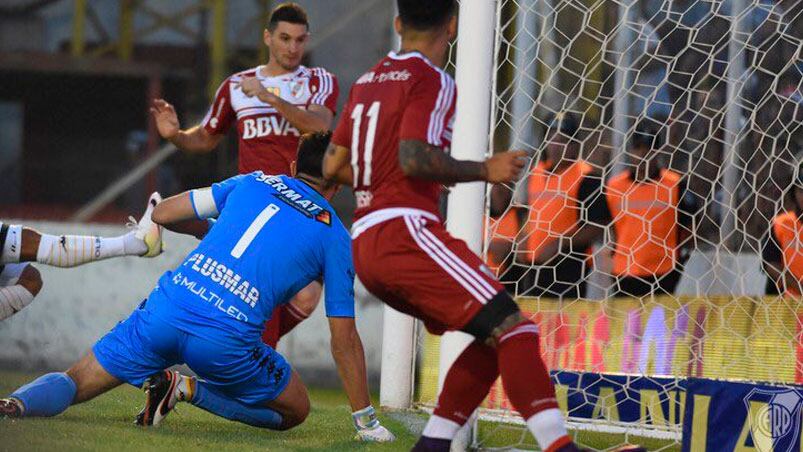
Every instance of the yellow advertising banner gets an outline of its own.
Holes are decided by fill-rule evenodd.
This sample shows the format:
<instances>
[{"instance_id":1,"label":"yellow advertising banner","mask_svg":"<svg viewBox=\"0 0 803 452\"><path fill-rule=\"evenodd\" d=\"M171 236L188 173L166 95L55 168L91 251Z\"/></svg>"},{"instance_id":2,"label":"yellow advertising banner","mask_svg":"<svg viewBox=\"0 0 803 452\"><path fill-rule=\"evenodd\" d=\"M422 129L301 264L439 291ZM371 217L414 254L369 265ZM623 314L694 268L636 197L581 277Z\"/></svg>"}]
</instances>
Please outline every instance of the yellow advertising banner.
<instances>
[{"instance_id":1,"label":"yellow advertising banner","mask_svg":"<svg viewBox=\"0 0 803 452\"><path fill-rule=\"evenodd\" d=\"M803 300L783 297L744 298L688 298L659 297L643 299L610 299L602 301L578 300L567 301L527 298L518 299L523 312L539 326L542 356L550 370L609 374L640 375L675 378L696 377L725 380L779 383L803 383ZM437 337L425 337L419 370L418 400L425 403L434 401L437 389L438 347ZM493 408L508 407L501 386L496 384L486 404Z\"/></svg>"}]
</instances>

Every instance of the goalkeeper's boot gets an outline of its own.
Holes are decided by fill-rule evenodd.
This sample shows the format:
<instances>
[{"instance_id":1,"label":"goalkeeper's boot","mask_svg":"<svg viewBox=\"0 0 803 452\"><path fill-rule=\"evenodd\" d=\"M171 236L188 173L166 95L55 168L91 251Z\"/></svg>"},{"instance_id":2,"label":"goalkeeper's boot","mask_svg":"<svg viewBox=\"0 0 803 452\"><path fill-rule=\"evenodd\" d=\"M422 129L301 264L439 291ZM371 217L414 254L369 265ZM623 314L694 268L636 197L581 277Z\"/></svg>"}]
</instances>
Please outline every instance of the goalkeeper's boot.
<instances>
[{"instance_id":1,"label":"goalkeeper's boot","mask_svg":"<svg viewBox=\"0 0 803 452\"><path fill-rule=\"evenodd\" d=\"M15 399L11 398L7 398L3 399L0 399L0 419L5 418L18 418L22 417L23 409L21 403Z\"/></svg>"},{"instance_id":2,"label":"goalkeeper's boot","mask_svg":"<svg viewBox=\"0 0 803 452\"><path fill-rule=\"evenodd\" d=\"M129 217L131 227L133 227L135 237L143 242L147 246L147 251L140 257L155 257L162 253L164 247L162 237L163 227L155 223L152 219L152 213L157 204L162 201L162 196L157 192L153 192L149 198L147 207L142 217L137 222L133 217Z\"/></svg>"},{"instance_id":3,"label":"goalkeeper's boot","mask_svg":"<svg viewBox=\"0 0 803 452\"><path fill-rule=\"evenodd\" d=\"M177 371L168 371L166 370L153 375L147 379L143 385L143 388L146 394L146 404L143 410L137 415L136 424L142 426L157 426L173 409L178 401L182 398L179 390L178 385L182 377Z\"/></svg>"}]
</instances>

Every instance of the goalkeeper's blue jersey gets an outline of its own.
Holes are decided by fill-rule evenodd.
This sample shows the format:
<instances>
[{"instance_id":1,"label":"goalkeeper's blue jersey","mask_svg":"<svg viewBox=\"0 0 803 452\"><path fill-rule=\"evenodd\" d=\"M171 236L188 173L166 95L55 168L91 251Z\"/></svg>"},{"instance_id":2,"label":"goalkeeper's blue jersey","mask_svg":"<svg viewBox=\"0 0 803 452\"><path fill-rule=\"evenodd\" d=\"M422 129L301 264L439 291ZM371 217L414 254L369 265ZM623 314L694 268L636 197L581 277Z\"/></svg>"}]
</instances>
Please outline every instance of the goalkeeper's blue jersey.
<instances>
[{"instance_id":1,"label":"goalkeeper's blue jersey","mask_svg":"<svg viewBox=\"0 0 803 452\"><path fill-rule=\"evenodd\" d=\"M210 192L192 191L191 196L197 214L201 209L202 201L208 211L200 216L217 216L217 221L200 243L177 268L164 274L151 294L144 308L188 333L227 343L250 344L260 340L265 321L269 319L276 306L286 303L301 289L313 281L323 279L326 315L332 317L354 317L354 272L349 234L325 199L303 181L286 176L271 176L256 172L234 177L213 185Z\"/></svg>"}]
</instances>

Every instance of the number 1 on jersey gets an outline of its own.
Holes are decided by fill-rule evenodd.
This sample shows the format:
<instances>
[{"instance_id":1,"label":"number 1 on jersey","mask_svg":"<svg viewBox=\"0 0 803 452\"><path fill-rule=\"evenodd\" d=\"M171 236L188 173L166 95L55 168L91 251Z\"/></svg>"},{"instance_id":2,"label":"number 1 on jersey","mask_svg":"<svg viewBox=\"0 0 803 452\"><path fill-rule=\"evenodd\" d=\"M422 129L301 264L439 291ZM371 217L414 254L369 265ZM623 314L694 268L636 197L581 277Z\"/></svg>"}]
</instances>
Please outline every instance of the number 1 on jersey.
<instances>
[{"instance_id":1,"label":"number 1 on jersey","mask_svg":"<svg viewBox=\"0 0 803 452\"><path fill-rule=\"evenodd\" d=\"M231 256L238 259L242 256L245 251L268 221L280 210L279 207L274 204L269 204L255 219L242 235L231 251Z\"/></svg>"},{"instance_id":2,"label":"number 1 on jersey","mask_svg":"<svg viewBox=\"0 0 803 452\"><path fill-rule=\"evenodd\" d=\"M365 104L358 104L354 106L351 116L353 128L352 133L351 163L353 170L353 183L356 188L359 184L359 160L362 153L364 171L362 175L362 185L366 187L370 186L371 182L371 163L380 108L380 102L376 101L371 104L366 115L368 118L368 127L365 136L364 150L360 148L360 142L362 119L365 108Z\"/></svg>"}]
</instances>

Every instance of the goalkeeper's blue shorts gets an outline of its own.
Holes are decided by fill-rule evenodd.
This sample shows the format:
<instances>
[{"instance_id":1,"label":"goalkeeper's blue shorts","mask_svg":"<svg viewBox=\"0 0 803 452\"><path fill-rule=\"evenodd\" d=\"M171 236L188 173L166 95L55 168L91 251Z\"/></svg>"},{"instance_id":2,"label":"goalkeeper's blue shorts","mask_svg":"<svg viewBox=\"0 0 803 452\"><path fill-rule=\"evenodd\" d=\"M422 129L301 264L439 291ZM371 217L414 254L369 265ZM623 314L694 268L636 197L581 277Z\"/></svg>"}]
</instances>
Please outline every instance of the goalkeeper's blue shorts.
<instances>
[{"instance_id":1,"label":"goalkeeper's blue shorts","mask_svg":"<svg viewBox=\"0 0 803 452\"><path fill-rule=\"evenodd\" d=\"M144 302L130 317L121 322L97 342L93 348L94 355L105 370L118 379L135 386L141 386L148 377L173 365L185 363L203 380L221 393L244 404L255 405L271 401L280 395L289 383L292 371L288 362L276 351L261 342L248 347L234 347L217 343L177 329L144 308Z\"/></svg>"}]
</instances>

